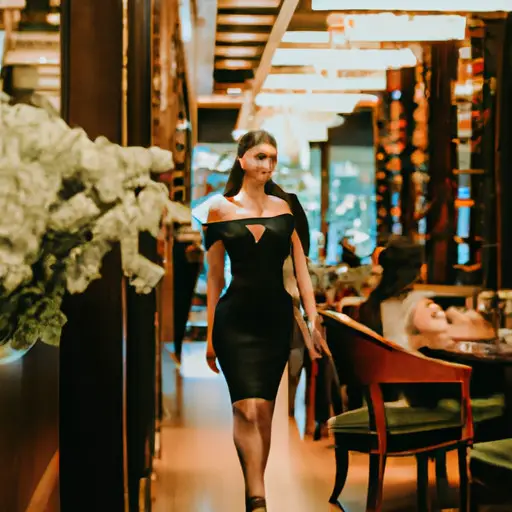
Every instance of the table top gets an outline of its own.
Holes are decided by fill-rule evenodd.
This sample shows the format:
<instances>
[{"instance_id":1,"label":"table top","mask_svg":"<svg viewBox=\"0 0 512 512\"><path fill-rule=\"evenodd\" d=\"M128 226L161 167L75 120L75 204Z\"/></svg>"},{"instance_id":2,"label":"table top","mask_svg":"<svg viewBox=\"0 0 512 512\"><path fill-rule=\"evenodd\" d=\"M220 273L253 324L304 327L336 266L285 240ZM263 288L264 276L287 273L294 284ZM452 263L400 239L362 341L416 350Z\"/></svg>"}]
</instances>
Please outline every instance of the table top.
<instances>
[{"instance_id":1,"label":"table top","mask_svg":"<svg viewBox=\"0 0 512 512\"><path fill-rule=\"evenodd\" d=\"M457 341L451 346L442 350L430 350L435 354L450 356L461 361L486 362L504 364L512 364L512 345L505 343L498 343L486 341L485 342L471 341Z\"/></svg>"}]
</instances>

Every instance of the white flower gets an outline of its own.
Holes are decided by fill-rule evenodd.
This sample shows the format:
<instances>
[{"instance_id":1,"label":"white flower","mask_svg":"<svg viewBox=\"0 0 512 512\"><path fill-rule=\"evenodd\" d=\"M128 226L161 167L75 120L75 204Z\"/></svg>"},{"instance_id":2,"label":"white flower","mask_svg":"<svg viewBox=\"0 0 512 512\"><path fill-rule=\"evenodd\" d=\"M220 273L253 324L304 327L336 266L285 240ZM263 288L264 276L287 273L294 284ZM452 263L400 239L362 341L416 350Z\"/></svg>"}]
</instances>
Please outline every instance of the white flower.
<instances>
[{"instance_id":1,"label":"white flower","mask_svg":"<svg viewBox=\"0 0 512 512\"><path fill-rule=\"evenodd\" d=\"M138 293L147 293L157 285L163 274L163 269L139 254L138 239L141 230L157 236L162 222L191 222L191 210L169 200L167 186L151 180L151 173L165 172L173 168L172 154L159 148L122 147L101 136L92 142L81 128L71 129L63 120L44 110L26 105L9 106L5 95L0 96L0 300L14 302L0 311L0 339L6 335L5 326L17 324L12 344L20 345L26 337L28 343L40 339L53 344L57 342L64 321L59 308L63 292L78 293L85 291L90 282L101 277L100 272L103 259L115 243L120 243L123 270Z\"/></svg>"}]
</instances>

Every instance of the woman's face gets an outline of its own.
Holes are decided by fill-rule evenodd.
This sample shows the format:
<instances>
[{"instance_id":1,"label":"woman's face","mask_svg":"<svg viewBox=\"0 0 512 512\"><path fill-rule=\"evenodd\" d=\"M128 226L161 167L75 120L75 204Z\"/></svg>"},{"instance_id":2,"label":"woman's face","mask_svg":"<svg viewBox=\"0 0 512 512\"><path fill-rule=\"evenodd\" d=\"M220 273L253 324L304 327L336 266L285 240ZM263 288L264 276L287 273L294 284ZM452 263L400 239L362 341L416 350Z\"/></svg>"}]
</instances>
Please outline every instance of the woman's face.
<instances>
[{"instance_id":1,"label":"woman's face","mask_svg":"<svg viewBox=\"0 0 512 512\"><path fill-rule=\"evenodd\" d=\"M240 164L246 175L249 178L259 182L265 183L271 179L277 162L277 152L276 148L269 144L260 144L248 150L240 159Z\"/></svg>"}]
</instances>

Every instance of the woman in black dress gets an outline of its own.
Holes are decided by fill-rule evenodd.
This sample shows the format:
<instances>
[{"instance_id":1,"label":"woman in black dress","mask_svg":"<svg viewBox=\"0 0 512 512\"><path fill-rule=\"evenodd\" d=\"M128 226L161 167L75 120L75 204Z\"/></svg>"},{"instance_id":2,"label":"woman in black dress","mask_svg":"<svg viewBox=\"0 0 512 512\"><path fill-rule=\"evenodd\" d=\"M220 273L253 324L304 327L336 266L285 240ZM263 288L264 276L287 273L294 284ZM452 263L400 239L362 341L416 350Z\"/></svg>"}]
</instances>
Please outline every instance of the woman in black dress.
<instances>
[{"instance_id":1,"label":"woman in black dress","mask_svg":"<svg viewBox=\"0 0 512 512\"><path fill-rule=\"evenodd\" d=\"M294 260L296 277L312 335L308 348L313 359L319 357L325 345L316 327L317 313L312 286L303 249L297 233L287 194L271 180L277 160L277 147L275 139L264 131L247 132L240 140L237 155L224 194L210 208L205 230L205 245L208 252L208 286L207 290L208 318L207 363L213 371L218 372L216 358L227 381L234 412L234 440L244 474L246 497L246 511L266 511L264 475L270 449L271 427L276 395L289 356L294 317L292 299L285 289L283 279L283 264L291 252ZM230 256L232 281L223 297L225 251Z\"/></svg>"}]
</instances>

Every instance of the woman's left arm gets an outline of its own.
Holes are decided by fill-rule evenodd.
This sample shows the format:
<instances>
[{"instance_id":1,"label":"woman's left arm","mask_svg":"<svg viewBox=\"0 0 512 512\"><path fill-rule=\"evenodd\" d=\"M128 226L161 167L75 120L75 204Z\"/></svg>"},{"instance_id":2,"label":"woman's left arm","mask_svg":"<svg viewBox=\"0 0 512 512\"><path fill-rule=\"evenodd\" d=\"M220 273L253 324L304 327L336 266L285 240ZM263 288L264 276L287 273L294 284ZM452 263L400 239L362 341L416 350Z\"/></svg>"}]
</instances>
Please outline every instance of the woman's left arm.
<instances>
[{"instance_id":1,"label":"woman's left arm","mask_svg":"<svg viewBox=\"0 0 512 512\"><path fill-rule=\"evenodd\" d=\"M294 231L292 236L293 256L296 278L304 309L309 321L314 325L318 317L314 292L305 254L299 237L296 231Z\"/></svg>"},{"instance_id":2,"label":"woman's left arm","mask_svg":"<svg viewBox=\"0 0 512 512\"><path fill-rule=\"evenodd\" d=\"M321 334L314 292L305 254L299 237L296 231L294 231L292 237L293 258L294 262L296 278L304 309L307 316L308 326L311 332L312 346L307 346L313 358L321 357L319 353L323 352L329 354L329 350Z\"/></svg>"}]
</instances>

